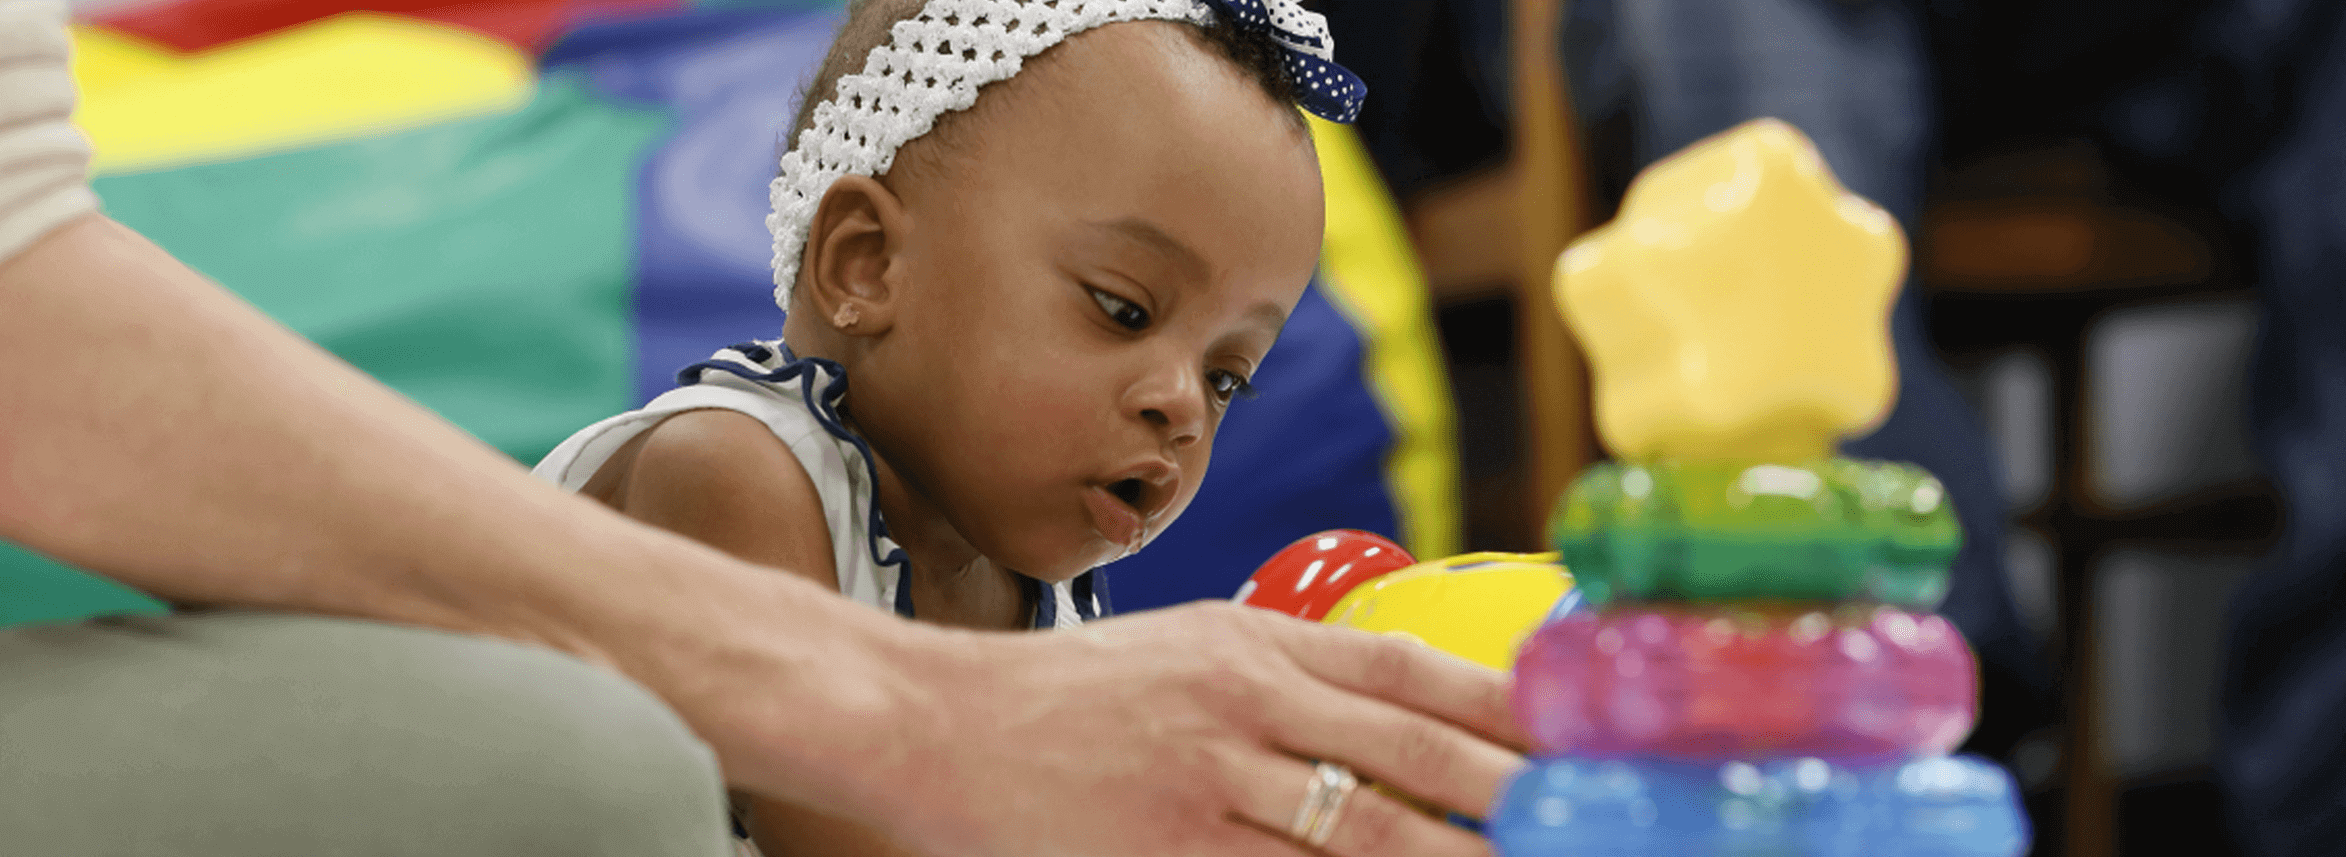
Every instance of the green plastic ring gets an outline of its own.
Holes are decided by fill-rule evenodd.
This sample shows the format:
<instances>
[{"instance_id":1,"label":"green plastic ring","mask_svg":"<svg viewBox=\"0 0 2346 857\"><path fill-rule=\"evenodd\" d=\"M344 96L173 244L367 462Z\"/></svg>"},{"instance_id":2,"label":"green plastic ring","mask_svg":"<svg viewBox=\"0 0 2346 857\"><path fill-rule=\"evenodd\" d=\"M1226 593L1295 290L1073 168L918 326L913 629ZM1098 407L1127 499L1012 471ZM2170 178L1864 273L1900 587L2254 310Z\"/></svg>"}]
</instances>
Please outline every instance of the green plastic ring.
<instances>
[{"instance_id":1,"label":"green plastic ring","mask_svg":"<svg viewBox=\"0 0 2346 857\"><path fill-rule=\"evenodd\" d=\"M1943 486L1925 470L1903 463L1838 459L1805 463L1602 463L1588 468L1559 502L1549 528L1550 537L1591 605L1618 600L1696 600L1772 598L1814 601L1864 600L1921 610L1934 608L1948 588L1947 568L1961 544L1961 530Z\"/></svg>"}]
</instances>

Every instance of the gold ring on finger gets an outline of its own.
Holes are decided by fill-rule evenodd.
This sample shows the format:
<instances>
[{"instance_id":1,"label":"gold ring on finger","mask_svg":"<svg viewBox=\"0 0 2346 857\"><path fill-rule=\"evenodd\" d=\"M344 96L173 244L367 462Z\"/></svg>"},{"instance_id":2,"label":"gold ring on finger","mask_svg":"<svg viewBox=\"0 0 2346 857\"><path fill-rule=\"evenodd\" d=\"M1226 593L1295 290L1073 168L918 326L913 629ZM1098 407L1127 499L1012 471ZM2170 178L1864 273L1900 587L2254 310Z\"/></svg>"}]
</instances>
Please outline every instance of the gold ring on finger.
<instances>
[{"instance_id":1,"label":"gold ring on finger","mask_svg":"<svg viewBox=\"0 0 2346 857\"><path fill-rule=\"evenodd\" d=\"M1323 846L1332 836L1344 805L1358 786L1358 779L1349 767L1337 763L1321 762L1314 767L1306 792L1288 832L1293 837L1315 848Z\"/></svg>"}]
</instances>

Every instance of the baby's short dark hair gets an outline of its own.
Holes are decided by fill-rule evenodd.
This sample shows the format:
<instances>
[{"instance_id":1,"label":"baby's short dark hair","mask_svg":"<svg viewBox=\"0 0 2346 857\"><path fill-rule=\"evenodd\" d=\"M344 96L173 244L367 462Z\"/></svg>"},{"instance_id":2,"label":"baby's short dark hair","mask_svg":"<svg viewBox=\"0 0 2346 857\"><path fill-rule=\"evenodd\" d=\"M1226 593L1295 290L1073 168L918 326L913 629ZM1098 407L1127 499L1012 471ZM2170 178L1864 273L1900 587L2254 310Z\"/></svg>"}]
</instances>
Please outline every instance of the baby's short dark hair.
<instances>
[{"instance_id":1,"label":"baby's short dark hair","mask_svg":"<svg viewBox=\"0 0 2346 857\"><path fill-rule=\"evenodd\" d=\"M812 124L815 105L834 96L839 79L862 70L868 54L888 40L893 25L921 14L927 0L854 0L830 49L801 98L788 138L782 144L786 152ZM1284 66L1283 49L1266 33L1239 26L1225 14L1206 27L1190 27L1221 56L1246 73L1279 105L1289 108L1301 125L1297 87Z\"/></svg>"}]
</instances>

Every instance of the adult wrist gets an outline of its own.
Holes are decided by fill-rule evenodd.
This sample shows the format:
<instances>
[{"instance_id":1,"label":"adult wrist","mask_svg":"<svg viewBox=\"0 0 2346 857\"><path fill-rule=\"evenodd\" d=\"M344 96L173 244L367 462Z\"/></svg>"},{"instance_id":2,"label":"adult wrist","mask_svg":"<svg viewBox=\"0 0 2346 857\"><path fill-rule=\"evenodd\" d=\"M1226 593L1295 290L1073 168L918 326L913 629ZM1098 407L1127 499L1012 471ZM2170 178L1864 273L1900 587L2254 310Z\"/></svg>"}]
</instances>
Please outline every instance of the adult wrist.
<instances>
[{"instance_id":1,"label":"adult wrist","mask_svg":"<svg viewBox=\"0 0 2346 857\"><path fill-rule=\"evenodd\" d=\"M849 601L790 573L749 564L682 541L639 554L650 586L631 588L637 596L602 599L579 608L578 653L627 674L665 700L711 745L732 787L883 826L905 776L916 776L927 744L919 733L942 701L918 680L946 635Z\"/></svg>"}]
</instances>

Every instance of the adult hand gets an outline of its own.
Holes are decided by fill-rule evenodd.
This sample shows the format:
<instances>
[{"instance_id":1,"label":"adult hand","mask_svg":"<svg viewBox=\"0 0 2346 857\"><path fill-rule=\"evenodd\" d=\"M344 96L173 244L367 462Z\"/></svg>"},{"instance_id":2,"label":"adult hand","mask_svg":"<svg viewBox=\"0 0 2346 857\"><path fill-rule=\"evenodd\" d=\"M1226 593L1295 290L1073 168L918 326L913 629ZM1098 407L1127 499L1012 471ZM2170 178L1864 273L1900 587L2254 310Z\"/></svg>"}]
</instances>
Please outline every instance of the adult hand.
<instances>
[{"instance_id":1,"label":"adult hand","mask_svg":"<svg viewBox=\"0 0 2346 857\"><path fill-rule=\"evenodd\" d=\"M1400 639L1317 625L1266 612L1216 602L1089 624L1083 630L1022 636L922 629L903 635L901 697L870 712L871 735L824 803L883 829L916 852L984 857L1238 855L1290 857L1307 849L1287 836L1317 760L1345 763L1368 778L1443 808L1480 816L1521 759L1504 746L1522 744L1508 711L1505 675ZM1370 788L1352 793L1322 851L1340 857L1487 855L1485 841ZM778 722L773 740L783 741L791 724Z\"/></svg>"}]
</instances>

